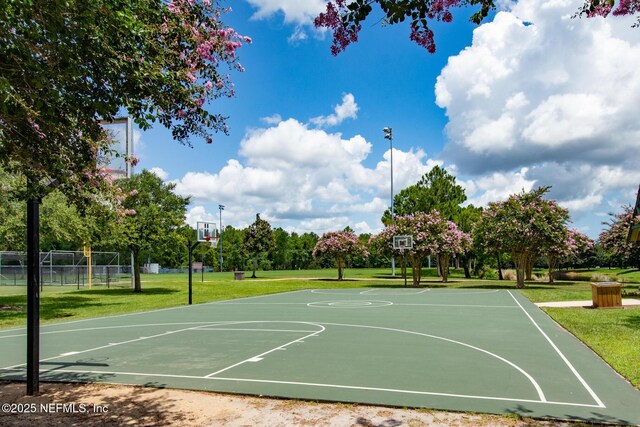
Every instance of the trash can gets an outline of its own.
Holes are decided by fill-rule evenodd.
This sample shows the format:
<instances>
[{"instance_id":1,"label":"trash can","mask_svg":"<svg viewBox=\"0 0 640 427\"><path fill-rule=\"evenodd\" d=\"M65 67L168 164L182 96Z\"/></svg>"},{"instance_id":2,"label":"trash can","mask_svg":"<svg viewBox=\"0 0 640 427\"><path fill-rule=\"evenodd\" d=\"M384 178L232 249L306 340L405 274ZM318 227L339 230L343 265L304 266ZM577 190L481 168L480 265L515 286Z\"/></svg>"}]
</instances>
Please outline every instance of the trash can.
<instances>
[{"instance_id":1,"label":"trash can","mask_svg":"<svg viewBox=\"0 0 640 427\"><path fill-rule=\"evenodd\" d=\"M244 280L244 275L245 275L244 271L235 271L234 274L234 280Z\"/></svg>"},{"instance_id":2,"label":"trash can","mask_svg":"<svg viewBox=\"0 0 640 427\"><path fill-rule=\"evenodd\" d=\"M599 282L597 283L592 283L592 299L594 308L609 308L622 307L621 292L621 285L617 282Z\"/></svg>"}]
</instances>

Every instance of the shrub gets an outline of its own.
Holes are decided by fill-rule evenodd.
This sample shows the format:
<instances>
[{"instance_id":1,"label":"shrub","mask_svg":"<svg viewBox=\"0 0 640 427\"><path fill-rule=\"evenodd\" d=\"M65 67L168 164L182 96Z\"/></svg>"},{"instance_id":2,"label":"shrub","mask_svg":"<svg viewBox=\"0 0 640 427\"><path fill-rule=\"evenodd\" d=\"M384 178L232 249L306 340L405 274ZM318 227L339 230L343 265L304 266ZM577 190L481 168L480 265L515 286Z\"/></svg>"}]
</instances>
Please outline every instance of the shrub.
<instances>
[{"instance_id":1,"label":"shrub","mask_svg":"<svg viewBox=\"0 0 640 427\"><path fill-rule=\"evenodd\" d=\"M515 270L510 270L503 270L503 276L504 280L516 280L516 274Z\"/></svg>"},{"instance_id":2,"label":"shrub","mask_svg":"<svg viewBox=\"0 0 640 427\"><path fill-rule=\"evenodd\" d=\"M599 273L595 274L594 274L590 277L590 281L593 282L611 282L612 280L610 277Z\"/></svg>"}]
</instances>

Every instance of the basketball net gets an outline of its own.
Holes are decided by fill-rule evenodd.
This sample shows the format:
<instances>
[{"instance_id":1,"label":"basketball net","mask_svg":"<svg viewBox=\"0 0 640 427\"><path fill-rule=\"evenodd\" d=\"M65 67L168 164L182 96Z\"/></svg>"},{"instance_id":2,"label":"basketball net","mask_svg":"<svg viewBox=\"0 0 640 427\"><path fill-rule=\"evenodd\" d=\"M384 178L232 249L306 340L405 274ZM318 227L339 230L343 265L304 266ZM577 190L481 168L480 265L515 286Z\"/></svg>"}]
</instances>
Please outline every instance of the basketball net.
<instances>
[{"instance_id":1,"label":"basketball net","mask_svg":"<svg viewBox=\"0 0 640 427\"><path fill-rule=\"evenodd\" d=\"M217 246L217 239L212 239L212 237L210 236L206 236L205 239L206 242L210 244L211 248L216 248Z\"/></svg>"}]
</instances>

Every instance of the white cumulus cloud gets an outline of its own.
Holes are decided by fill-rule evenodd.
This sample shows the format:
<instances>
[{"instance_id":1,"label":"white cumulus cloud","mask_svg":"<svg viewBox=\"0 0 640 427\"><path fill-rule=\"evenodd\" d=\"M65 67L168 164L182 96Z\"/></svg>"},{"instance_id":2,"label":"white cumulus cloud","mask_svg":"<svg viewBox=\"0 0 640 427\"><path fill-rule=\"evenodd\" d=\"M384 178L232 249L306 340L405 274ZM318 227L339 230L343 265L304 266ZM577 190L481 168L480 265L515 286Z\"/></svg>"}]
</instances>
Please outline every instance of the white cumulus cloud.
<instances>
[{"instance_id":1,"label":"white cumulus cloud","mask_svg":"<svg viewBox=\"0 0 640 427\"><path fill-rule=\"evenodd\" d=\"M278 14L283 14L285 23L304 24L312 24L314 18L326 8L324 0L247 0L256 10L252 18L255 19L266 19Z\"/></svg>"},{"instance_id":2,"label":"white cumulus cloud","mask_svg":"<svg viewBox=\"0 0 640 427\"><path fill-rule=\"evenodd\" d=\"M356 119L359 108L352 93L343 94L342 104L336 105L334 109L334 113L327 116L320 116L310 119L310 122L320 127L324 127L335 126L341 123L347 118Z\"/></svg>"},{"instance_id":3,"label":"white cumulus cloud","mask_svg":"<svg viewBox=\"0 0 640 427\"><path fill-rule=\"evenodd\" d=\"M640 31L632 27L635 17L583 18L571 18L582 4L582 0L522 0L518 2L501 2L508 9L497 13L493 21L483 24L474 31L472 45L450 58L437 79L435 90L437 104L445 110L449 120L446 131L449 141L442 154L444 160L457 166L475 203L482 204L499 197L509 191L541 185L552 185L551 196L577 213L606 208L607 201L622 192L627 193L640 182L636 153L640 134L640 123L637 119L637 100L640 94Z\"/></svg>"},{"instance_id":4,"label":"white cumulus cloud","mask_svg":"<svg viewBox=\"0 0 640 427\"><path fill-rule=\"evenodd\" d=\"M162 180L164 181L165 180L168 178L168 174L166 171L159 167L154 167L150 169L149 170L149 171L157 176Z\"/></svg>"},{"instance_id":5,"label":"white cumulus cloud","mask_svg":"<svg viewBox=\"0 0 640 427\"><path fill-rule=\"evenodd\" d=\"M371 153L373 145L360 135L350 137L311 128L295 119L287 119L269 127L249 130L240 144L239 159L231 159L217 172L189 172L175 182L177 194L192 196L197 206L222 203L226 206L224 215L233 219L233 225L239 227L250 224L258 212L275 227L284 226L289 231L308 231L321 232L341 229L358 224L361 230L379 230L382 225L380 219L389 202L390 188L390 150L372 167L364 166ZM438 162L429 158L422 149L405 152L394 148L394 192L416 182ZM189 218L203 217L206 213L195 209Z\"/></svg>"}]
</instances>

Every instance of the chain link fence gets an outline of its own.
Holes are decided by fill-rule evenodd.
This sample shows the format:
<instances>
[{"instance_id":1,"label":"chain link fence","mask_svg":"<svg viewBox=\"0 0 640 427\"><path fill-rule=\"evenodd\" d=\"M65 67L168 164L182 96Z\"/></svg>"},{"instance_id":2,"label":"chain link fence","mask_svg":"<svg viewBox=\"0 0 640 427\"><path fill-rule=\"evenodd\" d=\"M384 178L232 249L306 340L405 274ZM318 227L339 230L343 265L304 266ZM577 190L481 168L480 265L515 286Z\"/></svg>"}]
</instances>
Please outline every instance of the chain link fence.
<instances>
[{"instance_id":1,"label":"chain link fence","mask_svg":"<svg viewBox=\"0 0 640 427\"><path fill-rule=\"evenodd\" d=\"M131 286L131 265L120 265L120 254L116 252L91 252L91 268L89 268L89 258L81 251L51 251L40 253L40 271L41 285L52 285L63 286L67 285L84 286L89 286L89 271L91 271L91 284L99 286L117 286L124 287ZM0 285L27 285L27 258L25 252L14 252L0 251Z\"/></svg>"}]
</instances>

